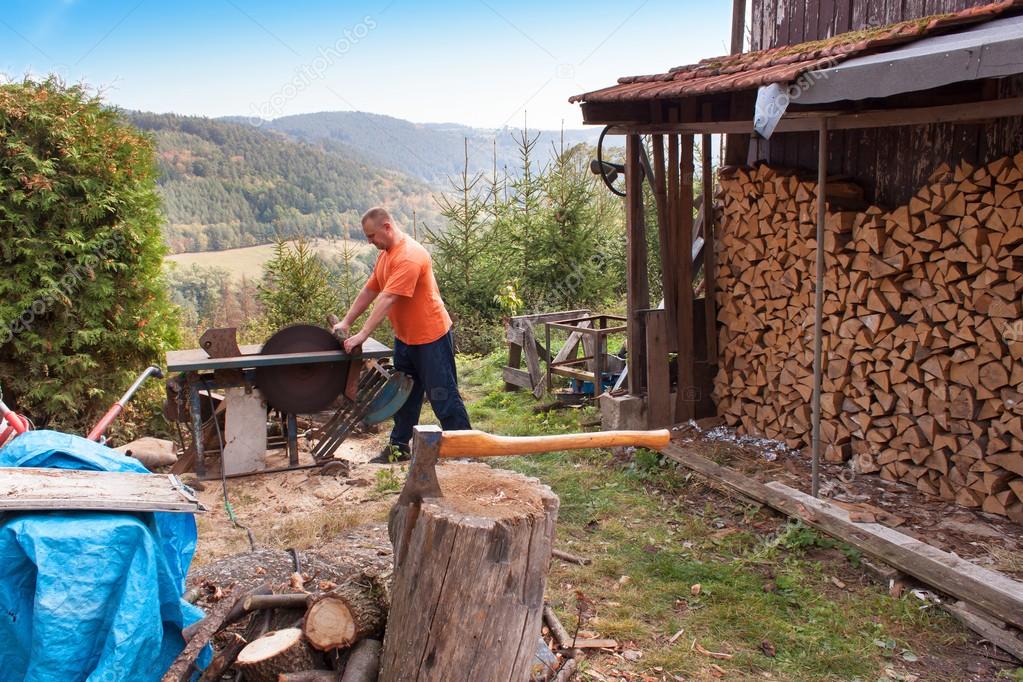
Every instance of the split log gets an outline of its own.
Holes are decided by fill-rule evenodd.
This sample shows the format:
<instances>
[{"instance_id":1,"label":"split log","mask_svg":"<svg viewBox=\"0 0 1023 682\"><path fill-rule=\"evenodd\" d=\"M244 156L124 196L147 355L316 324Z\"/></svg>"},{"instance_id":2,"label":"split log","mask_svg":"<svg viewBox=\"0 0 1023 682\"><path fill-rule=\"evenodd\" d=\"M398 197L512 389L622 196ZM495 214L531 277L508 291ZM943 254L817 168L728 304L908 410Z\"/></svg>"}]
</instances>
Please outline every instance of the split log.
<instances>
[{"instance_id":1,"label":"split log","mask_svg":"<svg viewBox=\"0 0 1023 682\"><path fill-rule=\"evenodd\" d=\"M235 633L227 633L228 641L212 660L208 667L203 672L199 682L219 682L224 673L233 665L239 654L248 643L245 638Z\"/></svg>"},{"instance_id":2,"label":"split log","mask_svg":"<svg viewBox=\"0 0 1023 682\"><path fill-rule=\"evenodd\" d=\"M556 682L567 682L572 679L576 672L578 664L574 658L570 658L565 660L562 666L559 670L556 678Z\"/></svg>"},{"instance_id":3,"label":"split log","mask_svg":"<svg viewBox=\"0 0 1023 682\"><path fill-rule=\"evenodd\" d=\"M375 682L378 678L381 650L382 646L380 640L370 639L364 639L353 647L345 666L343 675L340 682Z\"/></svg>"},{"instance_id":4,"label":"split log","mask_svg":"<svg viewBox=\"0 0 1023 682\"><path fill-rule=\"evenodd\" d=\"M234 592L229 592L212 610L201 622L201 626L194 632L191 639L186 643L185 647L162 677L162 682L182 682L190 677L194 668L194 662L199 653L222 626L232 608L236 606L238 598L234 597Z\"/></svg>"},{"instance_id":5,"label":"split log","mask_svg":"<svg viewBox=\"0 0 1023 682\"><path fill-rule=\"evenodd\" d=\"M1023 515L1023 497L1007 493L1014 481L1023 481L1023 424L1013 396L1023 392L1023 328L1009 327L1023 316L1023 211L1023 156L1017 154L975 169L961 164L953 173L938 173L907 204L888 211L873 206L857 212L827 209L825 226L824 351L821 439L826 460L839 462L853 457L858 471L906 482L924 493L1005 516ZM762 166L721 176L717 265L719 370L714 382L714 399L726 423L747 433L780 440L796 450L810 446L809 409L813 383L810 358L814 262L813 223L815 188L794 172ZM1012 473L985 478L991 469L972 469L974 460Z\"/></svg>"},{"instance_id":6,"label":"split log","mask_svg":"<svg viewBox=\"0 0 1023 682\"><path fill-rule=\"evenodd\" d=\"M394 570L392 604L382 653L380 681L389 682L418 679L434 681L490 679L497 669L510 682L528 681L542 621L543 602L559 499L537 480L475 463L450 463L436 467L443 497L429 497L418 504L394 508L390 524L392 543L403 543Z\"/></svg>"},{"instance_id":7,"label":"split log","mask_svg":"<svg viewBox=\"0 0 1023 682\"><path fill-rule=\"evenodd\" d=\"M553 610L549 605L545 605L543 611L544 622L546 623L555 642L559 648L564 649L570 648L571 641L572 639L562 624Z\"/></svg>"},{"instance_id":8,"label":"split log","mask_svg":"<svg viewBox=\"0 0 1023 682\"><path fill-rule=\"evenodd\" d=\"M578 556L555 548L552 553L553 557L569 563L585 566L591 565L592 561L588 558Z\"/></svg>"},{"instance_id":9,"label":"split log","mask_svg":"<svg viewBox=\"0 0 1023 682\"><path fill-rule=\"evenodd\" d=\"M322 658L318 657L303 639L301 628L288 628L268 633L250 643L239 653L235 665L248 682L277 682L280 673L289 673L321 668Z\"/></svg>"},{"instance_id":10,"label":"split log","mask_svg":"<svg viewBox=\"0 0 1023 682\"><path fill-rule=\"evenodd\" d=\"M382 594L368 581L351 581L313 599L307 609L302 628L306 638L314 648L324 651L348 647L359 640L376 636L383 632L389 606Z\"/></svg>"}]
</instances>

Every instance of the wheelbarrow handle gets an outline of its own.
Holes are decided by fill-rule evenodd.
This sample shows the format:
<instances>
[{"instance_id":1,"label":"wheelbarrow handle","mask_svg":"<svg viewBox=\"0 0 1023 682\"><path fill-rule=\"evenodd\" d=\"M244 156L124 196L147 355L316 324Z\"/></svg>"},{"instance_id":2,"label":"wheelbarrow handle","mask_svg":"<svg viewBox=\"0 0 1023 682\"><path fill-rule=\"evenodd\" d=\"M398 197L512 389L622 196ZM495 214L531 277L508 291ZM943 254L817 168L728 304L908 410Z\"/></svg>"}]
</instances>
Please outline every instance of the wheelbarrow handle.
<instances>
[{"instance_id":1,"label":"wheelbarrow handle","mask_svg":"<svg viewBox=\"0 0 1023 682\"><path fill-rule=\"evenodd\" d=\"M164 377L162 370L155 365L149 367L140 375L119 400L115 402L87 435L88 440L98 442L109 427L117 418L134 395L149 376Z\"/></svg>"}]
</instances>

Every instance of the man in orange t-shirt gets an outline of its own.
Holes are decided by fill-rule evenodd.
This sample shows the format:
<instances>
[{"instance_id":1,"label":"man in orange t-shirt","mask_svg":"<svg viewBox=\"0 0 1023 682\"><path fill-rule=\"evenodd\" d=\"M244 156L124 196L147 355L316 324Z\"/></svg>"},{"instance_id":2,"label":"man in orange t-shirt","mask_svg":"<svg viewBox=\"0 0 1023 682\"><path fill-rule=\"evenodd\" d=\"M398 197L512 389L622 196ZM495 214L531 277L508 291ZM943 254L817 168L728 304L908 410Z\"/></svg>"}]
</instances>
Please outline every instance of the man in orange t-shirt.
<instances>
[{"instance_id":1,"label":"man in orange t-shirt","mask_svg":"<svg viewBox=\"0 0 1023 682\"><path fill-rule=\"evenodd\" d=\"M389 446L373 462L383 462L407 459L414 426L418 423L425 393L444 430L470 429L469 418L458 390L450 316L446 310L433 273L431 257L424 247L400 230L385 209L377 207L366 212L362 219L362 227L367 240L381 251L371 275L347 313L333 330L347 337L344 346L347 353L364 342L387 315L395 333L394 368L413 377L412 391L407 401L395 415ZM375 304L361 330L348 338L352 323L376 300Z\"/></svg>"}]
</instances>

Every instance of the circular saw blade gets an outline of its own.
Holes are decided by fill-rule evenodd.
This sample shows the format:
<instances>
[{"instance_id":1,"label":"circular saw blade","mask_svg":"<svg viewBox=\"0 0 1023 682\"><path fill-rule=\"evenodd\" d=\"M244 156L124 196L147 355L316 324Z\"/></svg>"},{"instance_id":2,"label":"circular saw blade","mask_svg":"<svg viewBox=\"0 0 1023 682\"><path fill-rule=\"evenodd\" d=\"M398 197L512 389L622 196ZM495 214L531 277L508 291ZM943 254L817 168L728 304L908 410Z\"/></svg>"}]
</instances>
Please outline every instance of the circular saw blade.
<instances>
[{"instance_id":1,"label":"circular saw blade","mask_svg":"<svg viewBox=\"0 0 1023 682\"><path fill-rule=\"evenodd\" d=\"M350 363L323 362L317 363L280 365L257 367L255 371L256 384L271 407L286 414L302 414L316 412L327 408L344 389ZM343 350L342 345L329 331L313 325L299 324L283 328L268 339L260 351L260 355L295 354L336 350Z\"/></svg>"}]
</instances>

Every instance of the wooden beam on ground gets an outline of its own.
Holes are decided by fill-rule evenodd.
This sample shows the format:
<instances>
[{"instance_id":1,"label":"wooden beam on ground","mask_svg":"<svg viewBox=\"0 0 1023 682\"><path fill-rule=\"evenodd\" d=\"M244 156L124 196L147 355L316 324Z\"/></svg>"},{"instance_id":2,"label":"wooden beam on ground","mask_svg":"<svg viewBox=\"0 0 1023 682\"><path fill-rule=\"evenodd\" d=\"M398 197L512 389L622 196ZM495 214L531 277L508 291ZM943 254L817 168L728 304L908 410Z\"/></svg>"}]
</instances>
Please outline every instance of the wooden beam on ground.
<instances>
[{"instance_id":1,"label":"wooden beam on ground","mask_svg":"<svg viewBox=\"0 0 1023 682\"><path fill-rule=\"evenodd\" d=\"M677 294L678 303L677 334L678 353L677 357L678 377L675 416L676 421L684 422L695 417L695 371L693 315L692 260L693 227L694 141L692 135L682 135L680 141L679 161L678 244L677 261L678 265Z\"/></svg>"},{"instance_id":2,"label":"wooden beam on ground","mask_svg":"<svg viewBox=\"0 0 1023 682\"><path fill-rule=\"evenodd\" d=\"M643 364L644 345L638 311L649 307L649 287L647 271L647 256L646 235L643 202L643 176L640 158L642 141L638 135L628 135L626 142L626 220L627 280L628 354L627 363L630 395L640 395L645 385L645 368Z\"/></svg>"},{"instance_id":3,"label":"wooden beam on ground","mask_svg":"<svg viewBox=\"0 0 1023 682\"><path fill-rule=\"evenodd\" d=\"M986 617L973 611L965 602L959 601L953 604L942 604L942 608L953 616L965 626L999 648L1015 657L1019 661L1023 662L1023 639L1016 633L1005 628L1003 624L993 622Z\"/></svg>"},{"instance_id":4,"label":"wooden beam on ground","mask_svg":"<svg viewBox=\"0 0 1023 682\"><path fill-rule=\"evenodd\" d=\"M661 451L665 456L747 497L778 510L851 545L868 555L886 562L936 589L960 599L1005 622L1023 628L1023 584L994 571L976 565L880 524L851 522L847 510L776 482L763 484L738 472L719 465L673 443Z\"/></svg>"}]
</instances>

